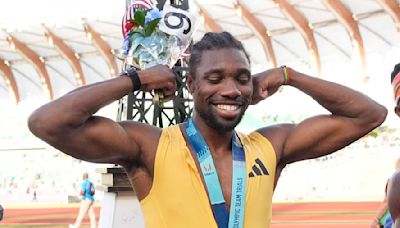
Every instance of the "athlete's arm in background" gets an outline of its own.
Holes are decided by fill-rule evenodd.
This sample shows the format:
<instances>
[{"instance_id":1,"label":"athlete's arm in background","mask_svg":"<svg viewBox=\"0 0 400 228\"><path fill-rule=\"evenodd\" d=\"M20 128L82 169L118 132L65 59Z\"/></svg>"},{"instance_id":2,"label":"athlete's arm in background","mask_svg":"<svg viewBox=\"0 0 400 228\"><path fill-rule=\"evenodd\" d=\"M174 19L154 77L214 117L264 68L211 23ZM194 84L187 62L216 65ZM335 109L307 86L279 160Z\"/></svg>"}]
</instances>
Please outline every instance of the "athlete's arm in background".
<instances>
[{"instance_id":1,"label":"athlete's arm in background","mask_svg":"<svg viewBox=\"0 0 400 228\"><path fill-rule=\"evenodd\" d=\"M129 77L124 76L98 83L81 87L37 109L30 117L28 121L29 127L33 134L65 153L80 159L93 162L112 163L124 165L125 163L130 162L139 157L142 149L146 147L145 142L150 143L148 140L157 140L160 134L160 129L143 124L131 121L117 123L107 118L95 116L94 115L99 109L128 94L133 89L133 85ZM159 65L139 72L138 73L142 85L141 90L146 91L150 91L157 88L165 89L167 98L173 96L176 87L174 73L166 66ZM154 145L154 141L150 142Z\"/></svg>"},{"instance_id":2,"label":"athlete's arm in background","mask_svg":"<svg viewBox=\"0 0 400 228\"><path fill-rule=\"evenodd\" d=\"M371 224L371 228L379 228L379 222L380 220L385 214L388 209L388 199L387 195L389 191L390 187L390 183L388 183L387 182L387 187L384 198L379 207L378 211ZM387 181L389 182L389 180Z\"/></svg>"},{"instance_id":3,"label":"athlete's arm in background","mask_svg":"<svg viewBox=\"0 0 400 228\"><path fill-rule=\"evenodd\" d=\"M332 113L329 115L319 115L305 120L298 124L289 124L279 125L259 130L262 134L271 140L276 150L278 166L283 167L287 164L301 160L324 156L342 148L358 139L377 127L386 119L387 109L363 94L341 85L305 75L287 67L289 77L288 85L297 88L314 99L322 106ZM273 69L256 75L253 80L254 88L253 104L273 94L283 83L282 69Z\"/></svg>"}]
</instances>

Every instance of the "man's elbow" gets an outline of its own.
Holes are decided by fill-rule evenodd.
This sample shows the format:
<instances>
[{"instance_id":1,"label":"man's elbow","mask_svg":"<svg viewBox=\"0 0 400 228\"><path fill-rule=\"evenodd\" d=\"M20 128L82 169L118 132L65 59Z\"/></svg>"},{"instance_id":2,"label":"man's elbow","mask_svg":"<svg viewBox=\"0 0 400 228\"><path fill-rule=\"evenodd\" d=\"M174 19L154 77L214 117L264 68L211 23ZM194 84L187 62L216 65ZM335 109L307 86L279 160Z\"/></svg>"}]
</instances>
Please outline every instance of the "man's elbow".
<instances>
[{"instance_id":1,"label":"man's elbow","mask_svg":"<svg viewBox=\"0 0 400 228\"><path fill-rule=\"evenodd\" d=\"M28 118L28 127L31 132L36 136L40 138L40 136L44 134L45 130L44 118L43 117L40 113L41 112L37 110L31 114Z\"/></svg>"},{"instance_id":2,"label":"man's elbow","mask_svg":"<svg viewBox=\"0 0 400 228\"><path fill-rule=\"evenodd\" d=\"M377 104L376 108L372 111L371 112L368 116L369 122L368 120L369 126L370 128L374 129L382 124L385 120L388 112L387 108L379 104Z\"/></svg>"},{"instance_id":3,"label":"man's elbow","mask_svg":"<svg viewBox=\"0 0 400 228\"><path fill-rule=\"evenodd\" d=\"M51 139L56 133L54 126L52 128L51 119L52 117L48 115L48 112L39 109L34 112L29 116L28 121L28 127L31 132L37 137L47 142L51 141Z\"/></svg>"}]
</instances>

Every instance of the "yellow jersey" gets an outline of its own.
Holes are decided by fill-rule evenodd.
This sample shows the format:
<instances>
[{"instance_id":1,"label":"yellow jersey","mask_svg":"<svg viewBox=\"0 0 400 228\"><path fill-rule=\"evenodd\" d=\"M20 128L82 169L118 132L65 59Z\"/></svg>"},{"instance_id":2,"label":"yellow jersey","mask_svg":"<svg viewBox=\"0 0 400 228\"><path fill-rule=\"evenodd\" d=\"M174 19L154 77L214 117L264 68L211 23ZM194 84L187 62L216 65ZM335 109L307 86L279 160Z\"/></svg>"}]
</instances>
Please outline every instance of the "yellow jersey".
<instances>
[{"instance_id":1,"label":"yellow jersey","mask_svg":"<svg viewBox=\"0 0 400 228\"><path fill-rule=\"evenodd\" d=\"M187 146L179 126L177 125L163 129L160 139L156 154L154 169L154 175L152 187L148 195L140 202L147 228L218 228L216 224L206 191L201 180L201 175L197 169L195 162ZM244 217L244 228L262 228L269 227L272 213L272 198L274 185L276 165L276 156L273 148L270 142L263 136L256 131L248 135L238 133L245 150L247 176L246 183L246 195Z\"/></svg>"}]
</instances>

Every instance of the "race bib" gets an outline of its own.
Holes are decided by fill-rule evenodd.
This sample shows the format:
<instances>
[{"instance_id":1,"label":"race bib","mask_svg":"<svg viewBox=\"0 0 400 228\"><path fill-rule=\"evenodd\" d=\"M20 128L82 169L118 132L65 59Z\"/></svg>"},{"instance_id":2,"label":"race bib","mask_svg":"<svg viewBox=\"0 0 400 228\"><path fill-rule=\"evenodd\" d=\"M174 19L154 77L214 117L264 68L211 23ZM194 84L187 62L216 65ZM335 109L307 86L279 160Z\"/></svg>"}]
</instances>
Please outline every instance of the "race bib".
<instances>
[{"instance_id":1,"label":"race bib","mask_svg":"<svg viewBox=\"0 0 400 228\"><path fill-rule=\"evenodd\" d=\"M160 30L170 35L177 36L181 42L185 43L189 42L195 29L196 29L197 23L196 17L188 12L174 7L169 4L165 4L162 12L162 16L160 22Z\"/></svg>"}]
</instances>

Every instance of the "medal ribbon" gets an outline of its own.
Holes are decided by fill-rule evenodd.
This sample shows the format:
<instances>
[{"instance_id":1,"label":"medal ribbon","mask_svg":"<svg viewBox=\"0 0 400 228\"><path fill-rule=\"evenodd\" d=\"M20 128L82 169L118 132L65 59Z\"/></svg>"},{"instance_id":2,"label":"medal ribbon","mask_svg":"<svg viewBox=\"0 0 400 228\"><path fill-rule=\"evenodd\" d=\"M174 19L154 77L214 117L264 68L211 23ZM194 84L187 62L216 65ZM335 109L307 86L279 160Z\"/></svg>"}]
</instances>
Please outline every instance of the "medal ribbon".
<instances>
[{"instance_id":1,"label":"medal ribbon","mask_svg":"<svg viewBox=\"0 0 400 228\"><path fill-rule=\"evenodd\" d=\"M228 212L218 177L210 151L210 150L201 133L196 126L192 119L189 119L185 126L185 130L190 142L196 153L200 166L202 174L204 178L210 201L216 222L219 228L239 228L243 227L244 217L244 212L246 189L246 166L244 149L235 131L232 136L232 157L233 163L232 167L233 171L232 176L232 189L230 213L229 215Z\"/></svg>"}]
</instances>

